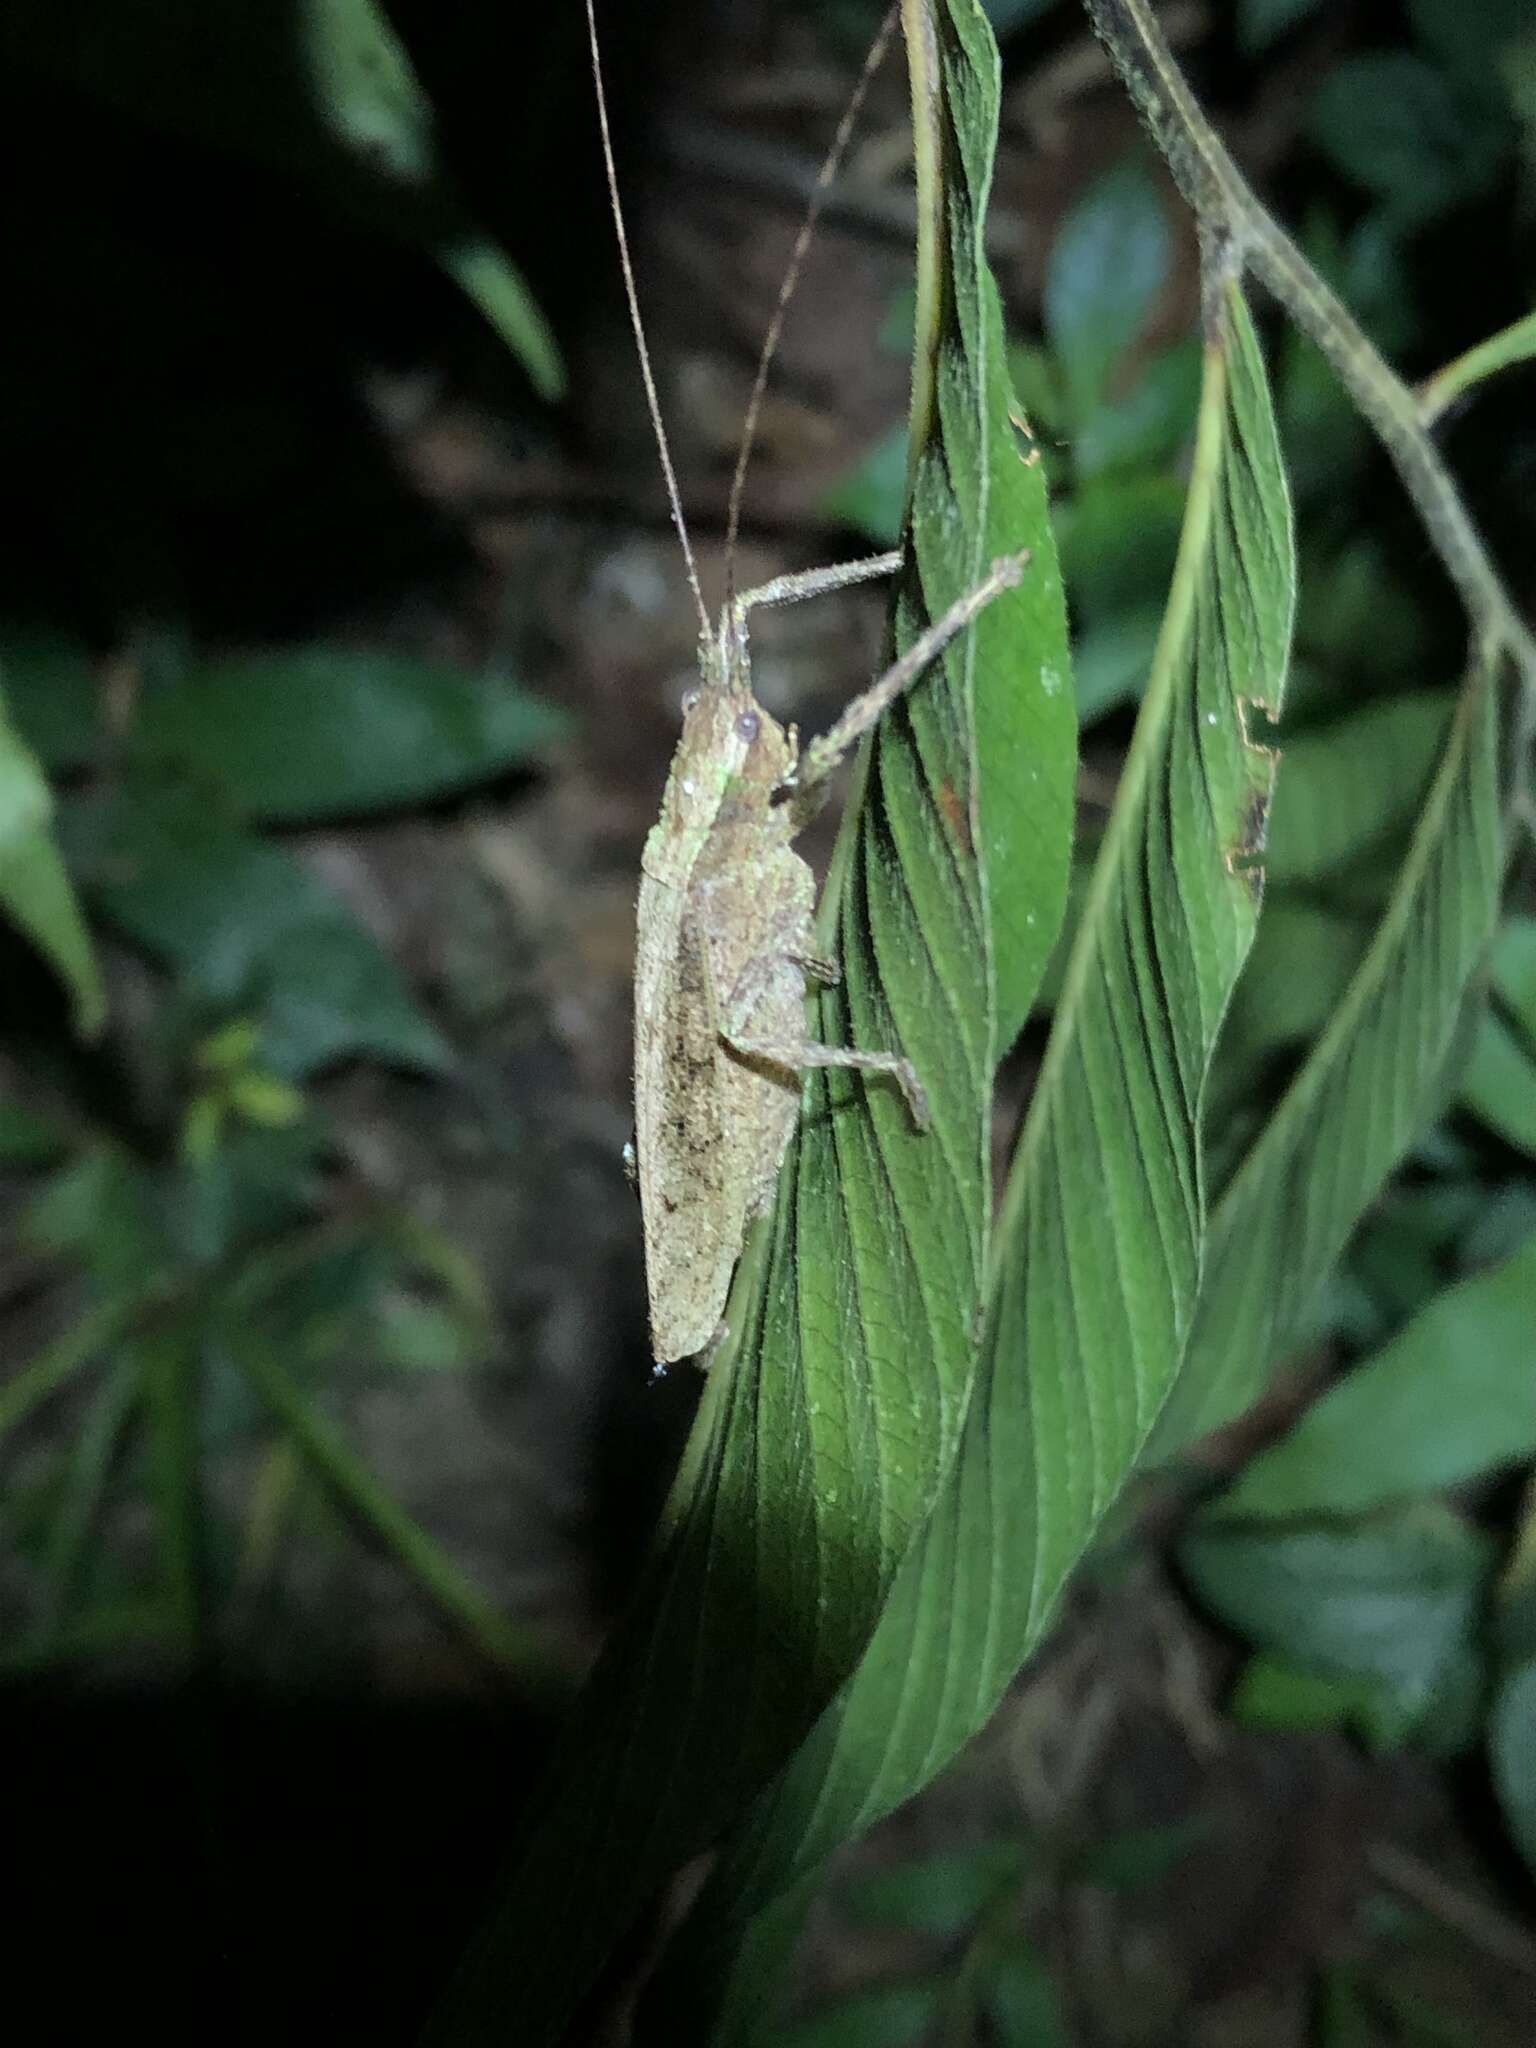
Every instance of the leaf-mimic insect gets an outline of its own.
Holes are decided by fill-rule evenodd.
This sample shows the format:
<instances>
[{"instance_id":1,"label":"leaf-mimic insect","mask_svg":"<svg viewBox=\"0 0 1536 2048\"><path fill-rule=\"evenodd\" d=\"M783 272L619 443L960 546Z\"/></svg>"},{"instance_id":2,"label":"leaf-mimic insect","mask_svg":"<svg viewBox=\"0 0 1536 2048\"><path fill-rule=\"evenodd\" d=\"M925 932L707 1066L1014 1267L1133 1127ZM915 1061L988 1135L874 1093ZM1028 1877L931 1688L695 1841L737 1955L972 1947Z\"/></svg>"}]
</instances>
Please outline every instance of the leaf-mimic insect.
<instances>
[{"instance_id":1,"label":"leaf-mimic insect","mask_svg":"<svg viewBox=\"0 0 1536 2048\"><path fill-rule=\"evenodd\" d=\"M901 552L783 577L746 594L728 591L717 627L711 625L700 590L643 330L619 195L591 0L586 2L602 144L631 320L668 492L701 622L700 682L685 698L683 730L642 862L635 985L635 1142L632 1164L640 1192L653 1352L658 1366L705 1351L715 1340L747 1225L769 1202L798 1115L803 1071L833 1065L886 1075L900 1088L918 1127L927 1124L926 1098L910 1062L896 1052L826 1046L807 1038L806 981L836 982L838 965L816 954L814 876L792 843L825 796L828 777L856 742L1000 591L1020 581L1028 553L1002 557L805 751L753 696L746 616L756 606L792 601L893 573L904 561ZM758 368L732 487L726 542L730 562L750 441L771 353L815 218L814 203L800 234ZM829 183L890 28L887 21L823 170L817 196Z\"/></svg>"}]
</instances>

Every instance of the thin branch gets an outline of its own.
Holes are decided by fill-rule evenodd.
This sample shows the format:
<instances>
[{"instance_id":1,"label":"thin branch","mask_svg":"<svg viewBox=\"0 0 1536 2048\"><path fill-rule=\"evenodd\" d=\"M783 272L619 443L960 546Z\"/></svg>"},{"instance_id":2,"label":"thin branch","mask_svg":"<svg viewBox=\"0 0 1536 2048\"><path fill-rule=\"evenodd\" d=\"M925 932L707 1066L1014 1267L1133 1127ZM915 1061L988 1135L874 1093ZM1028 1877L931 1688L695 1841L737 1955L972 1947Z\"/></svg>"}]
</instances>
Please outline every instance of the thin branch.
<instances>
[{"instance_id":1,"label":"thin branch","mask_svg":"<svg viewBox=\"0 0 1536 2048\"><path fill-rule=\"evenodd\" d=\"M1419 400L1388 365L1356 321L1259 201L1202 113L1145 0L1084 0L1085 8L1176 180L1207 231L1229 240L1239 261L1259 278L1324 355L1392 459L1440 559L1463 600L1476 632L1510 654L1520 672L1528 709L1536 696L1536 641L1517 610L1462 500L1458 487L1424 425Z\"/></svg>"}]
</instances>

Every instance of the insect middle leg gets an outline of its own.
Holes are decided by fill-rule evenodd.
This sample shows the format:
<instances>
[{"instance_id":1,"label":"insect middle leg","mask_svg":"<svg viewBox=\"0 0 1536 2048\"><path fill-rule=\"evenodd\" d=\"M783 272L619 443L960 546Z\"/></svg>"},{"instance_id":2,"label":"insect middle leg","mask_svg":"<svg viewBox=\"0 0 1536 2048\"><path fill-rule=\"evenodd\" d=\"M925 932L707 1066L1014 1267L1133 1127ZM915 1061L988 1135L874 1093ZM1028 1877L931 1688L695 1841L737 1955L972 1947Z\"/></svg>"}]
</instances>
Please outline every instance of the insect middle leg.
<instances>
[{"instance_id":1,"label":"insect middle leg","mask_svg":"<svg viewBox=\"0 0 1536 2048\"><path fill-rule=\"evenodd\" d=\"M887 1074L899 1085L916 1128L926 1131L931 1120L926 1095L912 1062L898 1054L830 1046L802 1038L763 1036L747 1028L750 1019L759 1012L763 996L787 963L829 986L841 980L837 963L805 953L787 952L761 955L746 964L726 1004L719 1022L720 1037L730 1050L751 1059L764 1061L796 1074L812 1068L840 1068Z\"/></svg>"}]
</instances>

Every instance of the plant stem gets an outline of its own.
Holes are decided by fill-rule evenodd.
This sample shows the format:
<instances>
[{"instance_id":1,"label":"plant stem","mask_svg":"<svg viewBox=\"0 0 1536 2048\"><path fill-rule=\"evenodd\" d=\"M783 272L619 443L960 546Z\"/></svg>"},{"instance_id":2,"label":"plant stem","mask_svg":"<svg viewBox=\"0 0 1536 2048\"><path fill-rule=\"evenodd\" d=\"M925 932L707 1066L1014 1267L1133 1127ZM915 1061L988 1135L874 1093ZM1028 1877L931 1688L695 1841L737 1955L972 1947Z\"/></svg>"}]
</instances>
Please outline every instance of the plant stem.
<instances>
[{"instance_id":1,"label":"plant stem","mask_svg":"<svg viewBox=\"0 0 1536 2048\"><path fill-rule=\"evenodd\" d=\"M1449 406L1482 381L1502 370L1536 357L1536 310L1461 354L1420 385L1417 394L1421 419L1426 427L1432 424Z\"/></svg>"},{"instance_id":2,"label":"plant stem","mask_svg":"<svg viewBox=\"0 0 1536 2048\"><path fill-rule=\"evenodd\" d=\"M1148 0L1084 0L1084 5L1160 151L1207 234L1230 242L1236 262L1254 272L1325 357L1392 459L1447 573L1455 585L1478 635L1507 651L1518 667L1527 701L1536 696L1536 641L1517 611L1463 503L1459 490L1424 425L1419 403L1295 245L1262 206L1202 113L1153 16Z\"/></svg>"}]
</instances>

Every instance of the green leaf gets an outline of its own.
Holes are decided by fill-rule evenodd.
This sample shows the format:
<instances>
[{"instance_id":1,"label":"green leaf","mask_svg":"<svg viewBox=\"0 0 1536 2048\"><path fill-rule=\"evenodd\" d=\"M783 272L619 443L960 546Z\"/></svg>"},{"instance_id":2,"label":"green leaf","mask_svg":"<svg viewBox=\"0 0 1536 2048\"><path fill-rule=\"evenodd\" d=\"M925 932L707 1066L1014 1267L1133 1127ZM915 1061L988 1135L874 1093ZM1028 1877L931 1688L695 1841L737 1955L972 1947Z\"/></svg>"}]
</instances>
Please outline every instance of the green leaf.
<instances>
[{"instance_id":1,"label":"green leaf","mask_svg":"<svg viewBox=\"0 0 1536 2048\"><path fill-rule=\"evenodd\" d=\"M1093 1844L1074 1860L1070 1873L1072 1882L1115 1891L1136 1891L1155 1885L1171 1873L1209 1831L1208 1819L1198 1816L1173 1822L1126 1830Z\"/></svg>"},{"instance_id":2,"label":"green leaf","mask_svg":"<svg viewBox=\"0 0 1536 2048\"><path fill-rule=\"evenodd\" d=\"M661 1878L715 1835L783 1760L859 1658L905 1550L930 1507L964 1410L986 1257L993 1069L1026 1015L1053 944L1066 891L1074 771L1072 689L1063 608L1038 454L1013 429L1000 307L981 249L998 95L996 48L975 0L952 0L934 10L943 104L919 86L919 115L942 132L919 166L946 176L942 197L920 188L941 281L920 265L910 564L897 585L896 640L905 645L1007 549L1032 548L1025 581L996 602L879 729L840 840L827 893L844 981L817 1002L816 1035L830 1042L903 1047L929 1090L934 1127L920 1136L889 1088L843 1074L813 1076L772 1217L744 1260L727 1314L735 1337L713 1364L648 1573L558 1751L529 1821L502 1903L436 2022L436 2039L461 2044L501 2038L510 1997L526 2048L549 2041Z\"/></svg>"},{"instance_id":3,"label":"green leaf","mask_svg":"<svg viewBox=\"0 0 1536 2048\"><path fill-rule=\"evenodd\" d=\"M40 952L70 992L75 1030L86 1038L97 1033L105 1019L105 995L93 946L52 831L53 799L38 762L9 719L4 695L0 692L0 909Z\"/></svg>"},{"instance_id":4,"label":"green leaf","mask_svg":"<svg viewBox=\"0 0 1536 2048\"><path fill-rule=\"evenodd\" d=\"M135 758L216 781L238 811L272 822L316 819L395 808L457 792L535 759L564 728L564 721L505 676L469 674L459 668L391 653L320 645L211 661L144 695L133 733Z\"/></svg>"},{"instance_id":5,"label":"green leaf","mask_svg":"<svg viewBox=\"0 0 1536 2048\"><path fill-rule=\"evenodd\" d=\"M1536 1049L1536 916L1509 915L1504 921L1495 940L1491 963L1491 976L1496 997L1515 1025Z\"/></svg>"},{"instance_id":6,"label":"green leaf","mask_svg":"<svg viewBox=\"0 0 1536 2048\"><path fill-rule=\"evenodd\" d=\"M1414 54L1398 50L1350 57L1330 70L1314 98L1309 125L1314 139L1332 162L1374 196L1386 217L1402 228L1411 228L1479 195L1495 180L1511 134L1494 105Z\"/></svg>"},{"instance_id":7,"label":"green leaf","mask_svg":"<svg viewBox=\"0 0 1536 2048\"><path fill-rule=\"evenodd\" d=\"M856 1924L897 1925L944 1940L958 1939L1004 1889L1018 1889L1032 1860L1029 1846L1019 1838L1005 1838L875 1871L846 1884L839 1895L843 1913Z\"/></svg>"},{"instance_id":8,"label":"green leaf","mask_svg":"<svg viewBox=\"0 0 1536 2048\"><path fill-rule=\"evenodd\" d=\"M1359 963L1370 930L1365 922L1297 897L1278 895L1267 899L1254 946L1224 1026L1213 1087L1213 1127L1220 1132L1224 1111L1243 1098L1266 1060L1284 1048L1311 1040L1333 1013Z\"/></svg>"},{"instance_id":9,"label":"green leaf","mask_svg":"<svg viewBox=\"0 0 1536 2048\"><path fill-rule=\"evenodd\" d=\"M30 748L49 775L58 776L88 764L100 716L100 687L84 648L70 636L47 629L7 626L0 633L0 652L13 721L24 744Z\"/></svg>"},{"instance_id":10,"label":"green leaf","mask_svg":"<svg viewBox=\"0 0 1536 2048\"><path fill-rule=\"evenodd\" d=\"M1058 540L1064 577L1074 618L1098 622L1155 605L1160 616L1174 568L1184 510L1184 485L1170 476L1095 478L1057 509Z\"/></svg>"},{"instance_id":11,"label":"green leaf","mask_svg":"<svg viewBox=\"0 0 1536 2048\"><path fill-rule=\"evenodd\" d=\"M24 1171L54 1164L68 1148L69 1132L65 1125L39 1113L29 1106L0 1097L0 1172Z\"/></svg>"},{"instance_id":12,"label":"green leaf","mask_svg":"<svg viewBox=\"0 0 1536 2048\"><path fill-rule=\"evenodd\" d=\"M1443 692L1423 692L1378 701L1325 727L1282 742L1282 762L1266 843L1266 870L1275 884L1320 880L1403 829L1416 815L1442 749L1454 702Z\"/></svg>"},{"instance_id":13,"label":"green leaf","mask_svg":"<svg viewBox=\"0 0 1536 2048\"><path fill-rule=\"evenodd\" d=\"M1536 1659L1515 1667L1502 1681L1489 1718L1488 1741L1494 1783L1512 1838L1532 1872L1536 1874Z\"/></svg>"},{"instance_id":14,"label":"green leaf","mask_svg":"<svg viewBox=\"0 0 1536 2048\"><path fill-rule=\"evenodd\" d=\"M1460 1102L1481 1121L1510 1144L1536 1158L1536 1058L1523 1038L1492 1008L1481 1017L1461 1085Z\"/></svg>"},{"instance_id":15,"label":"green leaf","mask_svg":"<svg viewBox=\"0 0 1536 2048\"><path fill-rule=\"evenodd\" d=\"M893 547L900 538L907 490L908 430L904 423L870 445L853 469L822 499L821 510L827 518L843 522L884 548Z\"/></svg>"},{"instance_id":16,"label":"green leaf","mask_svg":"<svg viewBox=\"0 0 1536 2048\"><path fill-rule=\"evenodd\" d=\"M1468 8L1459 0L1409 0L1408 12L1415 35L1450 71L1467 80L1489 88L1500 48L1531 30L1530 0L1479 0L1476 8Z\"/></svg>"},{"instance_id":17,"label":"green leaf","mask_svg":"<svg viewBox=\"0 0 1536 2048\"><path fill-rule=\"evenodd\" d=\"M1159 1424L1152 1452L1161 1456L1238 1412L1296 1340L1359 1220L1438 1103L1468 994L1495 925L1503 867L1503 829L1499 811L1497 661L1491 657L1475 662L1462 693L1440 763L1374 938L1321 1037L1234 1174L1214 1212L1197 1322L1183 1372Z\"/></svg>"},{"instance_id":18,"label":"green leaf","mask_svg":"<svg viewBox=\"0 0 1536 2048\"><path fill-rule=\"evenodd\" d=\"M1201 374L1201 350L1194 339L1161 351L1137 368L1128 388L1105 401L1084 421L1073 445L1074 476L1085 481L1112 474L1128 473L1133 476L1174 461L1187 444L1197 406Z\"/></svg>"},{"instance_id":19,"label":"green leaf","mask_svg":"<svg viewBox=\"0 0 1536 2048\"><path fill-rule=\"evenodd\" d=\"M861 1989L810 2014L805 2018L775 2031L776 2048L913 2048L924 2039L945 1989L942 1977L906 1979Z\"/></svg>"},{"instance_id":20,"label":"green leaf","mask_svg":"<svg viewBox=\"0 0 1536 2048\"><path fill-rule=\"evenodd\" d=\"M525 278L503 251L482 234L466 231L444 237L435 253L442 269L475 305L525 372L538 395L553 405L565 395L566 375L555 339Z\"/></svg>"},{"instance_id":21,"label":"green leaf","mask_svg":"<svg viewBox=\"0 0 1536 2048\"><path fill-rule=\"evenodd\" d=\"M1070 2048L1071 2039L1062 2010L1062 2001L1051 1974L1038 1957L1018 1948L997 1958L989 1969L985 2001L999 2048Z\"/></svg>"},{"instance_id":22,"label":"green leaf","mask_svg":"<svg viewBox=\"0 0 1536 2048\"><path fill-rule=\"evenodd\" d=\"M911 1796L980 1728L1050 1619L1061 1585L1128 1477L1180 1360L1194 1308L1204 1225L1196 1117L1217 1030L1258 918L1257 883L1239 860L1255 805L1267 794L1271 763L1245 741L1246 699L1281 699L1294 600L1290 514L1261 360L1243 300L1229 290L1221 332L1211 345L1183 543L1159 652L1075 941L998 1225L980 1363L958 1455L920 1545L906 1561L858 1672L724 1851L667 1966L670 1978L691 1988L729 1972L719 2041L743 2039L778 1961L784 1918L769 1911L749 1930L742 1921L815 1867L838 1842Z\"/></svg>"},{"instance_id":23,"label":"green leaf","mask_svg":"<svg viewBox=\"0 0 1536 2048\"><path fill-rule=\"evenodd\" d=\"M1471 1646L1497 1551L1490 1538L1439 1506L1417 1504L1353 1524L1264 1526L1203 1518L1184 1538L1179 1561L1202 1598L1222 1619L1267 1652L1321 1674L1378 1686L1375 1732L1380 1740L1402 1739L1433 1705L1437 1691Z\"/></svg>"},{"instance_id":24,"label":"green leaf","mask_svg":"<svg viewBox=\"0 0 1536 2048\"><path fill-rule=\"evenodd\" d=\"M1322 0L1238 0L1237 13L1240 46L1252 56L1260 53L1289 29L1319 10Z\"/></svg>"},{"instance_id":25,"label":"green leaf","mask_svg":"<svg viewBox=\"0 0 1536 2048\"><path fill-rule=\"evenodd\" d=\"M1504 1263L1442 1292L1383 1350L1357 1367L1314 1404L1285 1438L1253 1461L1220 1501L1220 1514L1249 1519L1352 1513L1413 1494L1437 1491L1536 1454L1536 1240L1535 1236Z\"/></svg>"},{"instance_id":26,"label":"green leaf","mask_svg":"<svg viewBox=\"0 0 1536 2048\"><path fill-rule=\"evenodd\" d=\"M1074 430L1085 432L1108 397L1112 374L1147 325L1152 308L1168 277L1173 234L1160 193L1138 151L1099 179L1072 207L1055 238L1047 265L1042 304L1045 329L1067 392Z\"/></svg>"},{"instance_id":27,"label":"green leaf","mask_svg":"<svg viewBox=\"0 0 1536 2048\"><path fill-rule=\"evenodd\" d=\"M293 1079L358 1052L427 1069L442 1066L448 1055L441 1038L414 1006L392 962L352 915L292 856L225 819L217 803L190 787L135 781L113 794L72 806L68 834L81 886L105 916L211 1005L260 1018L264 1064Z\"/></svg>"},{"instance_id":28,"label":"green leaf","mask_svg":"<svg viewBox=\"0 0 1536 2048\"><path fill-rule=\"evenodd\" d=\"M1377 1709L1381 1689L1375 1676L1326 1674L1299 1666L1282 1657L1261 1652L1250 1658L1228 1707L1232 1718L1240 1726L1254 1728L1318 1729L1370 1723Z\"/></svg>"}]
</instances>

